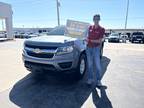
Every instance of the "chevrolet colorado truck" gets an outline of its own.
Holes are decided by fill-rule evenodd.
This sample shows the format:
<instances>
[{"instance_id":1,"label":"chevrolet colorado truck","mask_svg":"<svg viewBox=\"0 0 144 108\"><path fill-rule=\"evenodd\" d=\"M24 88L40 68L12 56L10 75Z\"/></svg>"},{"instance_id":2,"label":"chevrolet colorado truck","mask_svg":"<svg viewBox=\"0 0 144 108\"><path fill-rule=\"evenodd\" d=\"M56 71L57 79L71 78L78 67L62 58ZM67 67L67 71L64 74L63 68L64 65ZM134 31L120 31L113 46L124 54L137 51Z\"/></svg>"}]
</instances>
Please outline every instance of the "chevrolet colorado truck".
<instances>
[{"instance_id":1,"label":"chevrolet colorado truck","mask_svg":"<svg viewBox=\"0 0 144 108\"><path fill-rule=\"evenodd\" d=\"M81 79L85 73L86 71L87 64L86 63L86 51L85 53L86 47L86 43L84 40L64 35L65 29L65 27L57 27L56 29L44 36L36 37L29 39L25 40L24 45L23 54L23 61L26 68L33 73L35 73L43 71L58 71L59 73L62 72L74 72L79 79ZM73 71L67 71L69 70L75 70ZM102 48L100 49L103 49L103 45Z\"/></svg>"}]
</instances>

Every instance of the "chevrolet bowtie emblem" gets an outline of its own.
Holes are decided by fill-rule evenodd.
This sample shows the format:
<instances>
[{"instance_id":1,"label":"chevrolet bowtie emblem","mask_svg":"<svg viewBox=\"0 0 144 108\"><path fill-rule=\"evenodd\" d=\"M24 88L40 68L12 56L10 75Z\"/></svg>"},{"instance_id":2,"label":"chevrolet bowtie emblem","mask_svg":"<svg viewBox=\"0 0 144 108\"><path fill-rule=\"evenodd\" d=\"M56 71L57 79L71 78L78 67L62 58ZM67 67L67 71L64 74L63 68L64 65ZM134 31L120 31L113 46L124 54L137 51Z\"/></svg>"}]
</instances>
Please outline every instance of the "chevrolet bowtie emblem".
<instances>
[{"instance_id":1,"label":"chevrolet bowtie emblem","mask_svg":"<svg viewBox=\"0 0 144 108\"><path fill-rule=\"evenodd\" d=\"M41 53L41 50L37 48L32 50L34 51L32 52L38 53L36 54Z\"/></svg>"}]
</instances>

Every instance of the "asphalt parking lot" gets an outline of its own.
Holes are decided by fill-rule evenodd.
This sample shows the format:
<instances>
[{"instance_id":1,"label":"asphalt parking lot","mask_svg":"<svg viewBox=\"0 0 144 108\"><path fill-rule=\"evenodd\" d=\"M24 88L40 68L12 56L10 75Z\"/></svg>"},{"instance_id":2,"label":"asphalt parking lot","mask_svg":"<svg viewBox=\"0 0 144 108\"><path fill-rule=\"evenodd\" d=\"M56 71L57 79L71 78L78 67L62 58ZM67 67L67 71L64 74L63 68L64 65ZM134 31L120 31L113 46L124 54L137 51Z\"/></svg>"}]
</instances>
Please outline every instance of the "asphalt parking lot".
<instances>
[{"instance_id":1,"label":"asphalt parking lot","mask_svg":"<svg viewBox=\"0 0 144 108\"><path fill-rule=\"evenodd\" d=\"M90 88L85 84L86 80L86 74L82 80L78 82L73 82L70 80L73 76L62 75L54 76L47 74L43 76L43 77L39 79L35 79L33 75L24 68L22 61L21 54L22 54L23 40L12 40L14 41L1 42L0 45L0 108L82 108L139 108L143 108L144 104L144 86L143 81L144 83L144 44L118 43L105 43L104 51L104 55L102 59L102 63L103 73L102 83L108 88L106 89L103 87L99 89Z\"/></svg>"}]
</instances>

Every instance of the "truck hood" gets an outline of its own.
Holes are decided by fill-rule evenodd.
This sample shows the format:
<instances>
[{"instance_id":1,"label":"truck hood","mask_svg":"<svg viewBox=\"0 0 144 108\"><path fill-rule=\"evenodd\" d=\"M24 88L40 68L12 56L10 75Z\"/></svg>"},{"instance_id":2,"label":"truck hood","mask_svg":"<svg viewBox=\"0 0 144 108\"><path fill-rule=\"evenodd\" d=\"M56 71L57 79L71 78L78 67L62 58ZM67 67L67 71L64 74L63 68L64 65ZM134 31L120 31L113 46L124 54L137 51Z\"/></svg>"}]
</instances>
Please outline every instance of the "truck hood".
<instances>
[{"instance_id":1,"label":"truck hood","mask_svg":"<svg viewBox=\"0 0 144 108\"><path fill-rule=\"evenodd\" d=\"M25 40L24 44L27 45L42 46L50 46L61 47L67 45L73 45L75 40L78 40L76 38L68 37L69 36L57 35L48 35L44 36L36 37Z\"/></svg>"},{"instance_id":2,"label":"truck hood","mask_svg":"<svg viewBox=\"0 0 144 108\"><path fill-rule=\"evenodd\" d=\"M47 36L43 36L32 38L25 41L34 42L47 43L63 43L76 40L76 38L68 37L69 36L57 35L45 35Z\"/></svg>"}]
</instances>

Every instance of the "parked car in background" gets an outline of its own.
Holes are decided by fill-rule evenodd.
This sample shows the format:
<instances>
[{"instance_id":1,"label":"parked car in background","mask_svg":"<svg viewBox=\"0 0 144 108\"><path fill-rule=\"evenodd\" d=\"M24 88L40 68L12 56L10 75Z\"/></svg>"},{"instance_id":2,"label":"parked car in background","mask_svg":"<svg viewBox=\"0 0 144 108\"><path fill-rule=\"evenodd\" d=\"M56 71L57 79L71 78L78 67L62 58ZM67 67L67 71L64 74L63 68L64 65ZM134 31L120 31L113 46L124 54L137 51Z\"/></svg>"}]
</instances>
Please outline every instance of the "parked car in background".
<instances>
[{"instance_id":1,"label":"parked car in background","mask_svg":"<svg viewBox=\"0 0 144 108\"><path fill-rule=\"evenodd\" d=\"M0 38L6 38L7 37L7 33L5 32L0 32Z\"/></svg>"},{"instance_id":2,"label":"parked car in background","mask_svg":"<svg viewBox=\"0 0 144 108\"><path fill-rule=\"evenodd\" d=\"M121 34L120 37L120 41L121 39L122 43L126 43L126 42L128 39L128 35L124 34Z\"/></svg>"},{"instance_id":3,"label":"parked car in background","mask_svg":"<svg viewBox=\"0 0 144 108\"><path fill-rule=\"evenodd\" d=\"M144 36L143 32L133 32L130 38L130 40L132 43L137 42L142 43L143 42L144 44Z\"/></svg>"},{"instance_id":4,"label":"parked car in background","mask_svg":"<svg viewBox=\"0 0 144 108\"><path fill-rule=\"evenodd\" d=\"M22 38L20 39L28 38L29 37L27 33L14 33L14 37L17 38Z\"/></svg>"},{"instance_id":5,"label":"parked car in background","mask_svg":"<svg viewBox=\"0 0 144 108\"><path fill-rule=\"evenodd\" d=\"M110 34L108 38L108 42L118 42L119 44L120 40L120 35L117 33L113 33L111 34Z\"/></svg>"},{"instance_id":6,"label":"parked car in background","mask_svg":"<svg viewBox=\"0 0 144 108\"><path fill-rule=\"evenodd\" d=\"M38 36L48 35L49 32L42 32L38 34L40 35Z\"/></svg>"},{"instance_id":7,"label":"parked car in background","mask_svg":"<svg viewBox=\"0 0 144 108\"><path fill-rule=\"evenodd\" d=\"M122 34L121 33L120 38L126 38L127 41L129 39L127 34Z\"/></svg>"},{"instance_id":8,"label":"parked car in background","mask_svg":"<svg viewBox=\"0 0 144 108\"><path fill-rule=\"evenodd\" d=\"M34 37L38 37L40 35L36 33L32 34L34 33L14 33L14 37L17 38L26 39Z\"/></svg>"},{"instance_id":9,"label":"parked car in background","mask_svg":"<svg viewBox=\"0 0 144 108\"><path fill-rule=\"evenodd\" d=\"M40 35L36 33L34 34L30 34L29 33L28 38L38 37Z\"/></svg>"}]
</instances>

